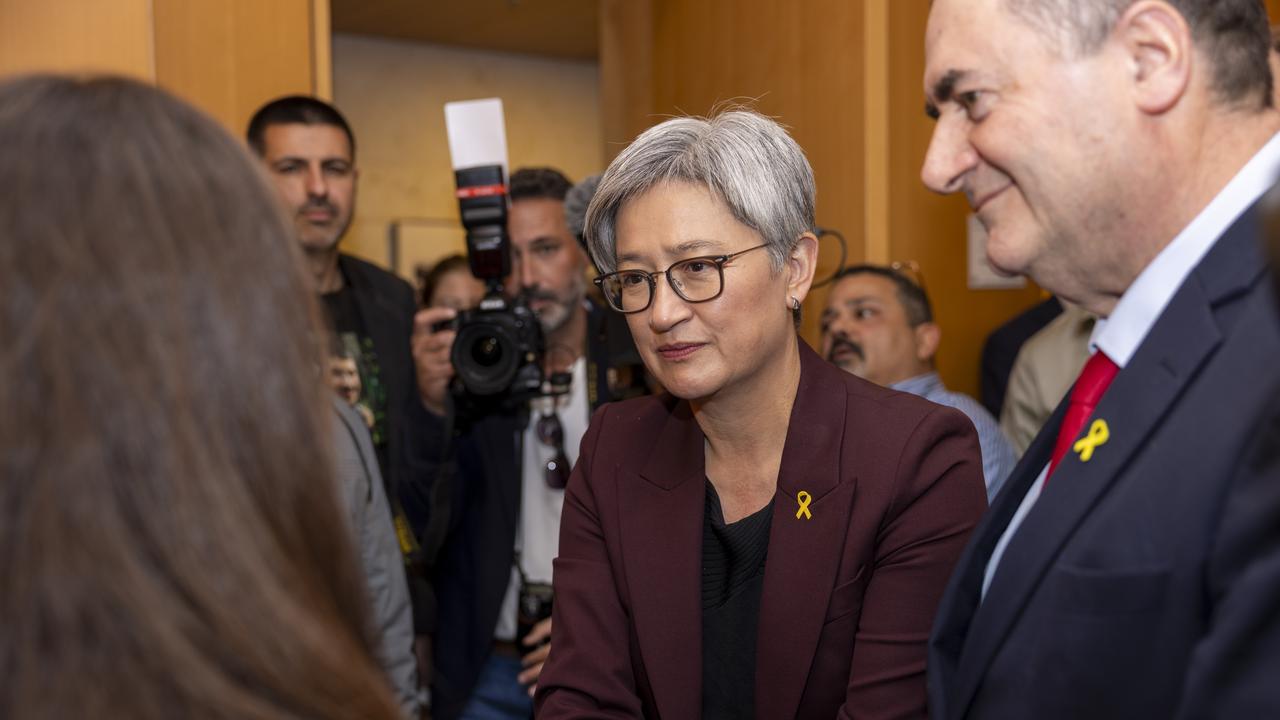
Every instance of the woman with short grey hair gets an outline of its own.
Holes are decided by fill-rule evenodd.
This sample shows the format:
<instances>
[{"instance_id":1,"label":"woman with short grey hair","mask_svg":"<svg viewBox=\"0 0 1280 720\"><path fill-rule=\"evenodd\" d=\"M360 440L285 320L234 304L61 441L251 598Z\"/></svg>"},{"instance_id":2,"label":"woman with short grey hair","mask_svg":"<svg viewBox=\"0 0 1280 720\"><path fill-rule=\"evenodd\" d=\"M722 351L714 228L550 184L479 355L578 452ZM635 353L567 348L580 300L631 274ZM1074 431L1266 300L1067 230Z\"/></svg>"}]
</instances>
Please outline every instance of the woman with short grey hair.
<instances>
[{"instance_id":1,"label":"woman with short grey hair","mask_svg":"<svg viewBox=\"0 0 1280 720\"><path fill-rule=\"evenodd\" d=\"M586 218L590 254L597 267L606 273L617 269L616 225L619 208L629 199L660 183L677 181L706 186L724 202L736 220L759 233L765 241L777 270L803 234L811 231L815 223L815 186L812 170L801 149L779 124L752 111L728 111L711 119L687 117L673 119L654 127L617 157L599 184Z\"/></svg>"},{"instance_id":2,"label":"woman with short grey hair","mask_svg":"<svg viewBox=\"0 0 1280 720\"><path fill-rule=\"evenodd\" d=\"M566 492L554 578L555 596L552 649L537 688L538 718L602 717L747 718L923 717L925 644L935 608L956 558L986 504L979 450L972 424L956 411L871 384L828 365L797 337L792 320L811 287L816 261L813 173L801 149L779 124L751 111L733 110L709 119L677 118L646 131L609 166L587 212L586 233L602 293L613 309L624 314L646 367L670 394L606 405L594 414Z\"/></svg>"}]
</instances>

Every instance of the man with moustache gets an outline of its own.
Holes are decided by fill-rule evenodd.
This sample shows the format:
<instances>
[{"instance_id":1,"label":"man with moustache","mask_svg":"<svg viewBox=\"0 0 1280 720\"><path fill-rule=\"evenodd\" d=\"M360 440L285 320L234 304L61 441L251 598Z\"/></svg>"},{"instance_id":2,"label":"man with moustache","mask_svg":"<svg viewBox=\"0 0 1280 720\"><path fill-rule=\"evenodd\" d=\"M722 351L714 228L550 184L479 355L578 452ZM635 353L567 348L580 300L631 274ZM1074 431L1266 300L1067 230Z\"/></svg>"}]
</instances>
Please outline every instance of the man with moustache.
<instances>
[{"instance_id":1,"label":"man with moustache","mask_svg":"<svg viewBox=\"0 0 1280 720\"><path fill-rule=\"evenodd\" d=\"M414 350L421 363L420 386L435 389L435 397L426 398L440 428L455 428L452 444L441 442L429 455L436 459L436 472L450 479L449 525L433 576L439 604L439 628L434 641L433 717L440 718L530 718L533 688L549 649L550 619L540 620L522 637L518 635L517 608L524 587L550 591L552 560L557 553L564 483L593 409L600 404L644 393L644 373L623 318L587 297L587 258L566 220L565 199L571 185L561 172L548 168L528 168L515 171L510 178L508 228L512 254L512 273L507 283L509 295L522 294L540 321L545 341L544 371L570 376L569 392L555 397L538 397L516 410L454 405L443 381L455 373L449 358L455 332L431 328L457 314L449 308L431 308L417 313ZM427 433L429 438L442 438L442 430Z\"/></svg>"},{"instance_id":2,"label":"man with moustache","mask_svg":"<svg viewBox=\"0 0 1280 720\"><path fill-rule=\"evenodd\" d=\"M261 158L283 204L293 220L297 236L343 356L354 360L361 373L362 400L374 418L370 429L381 472L395 488L408 481L406 439L415 435L414 423L427 416L417 386L410 341L416 307L412 286L392 273L339 251L338 244L353 218L356 194L355 138L346 121L333 106L310 96L287 96L268 102L253 115L247 130L248 145Z\"/></svg>"},{"instance_id":3,"label":"man with moustache","mask_svg":"<svg viewBox=\"0 0 1280 720\"><path fill-rule=\"evenodd\" d=\"M1280 596L1280 482L1273 459L1259 462L1248 444L1264 417L1280 372L1280 323L1261 245L1261 201L1280 171L1280 115L1273 106L1267 13L1260 0L933 0L926 38L926 105L937 122L923 168L924 183L939 193L964 192L988 233L987 255L999 269L1028 275L1048 290L1098 316L1090 341L1092 353L1070 393L1038 435L972 537L943 598L930 641L930 709L935 718L1280 718L1276 598Z\"/></svg>"},{"instance_id":4,"label":"man with moustache","mask_svg":"<svg viewBox=\"0 0 1280 720\"><path fill-rule=\"evenodd\" d=\"M941 340L941 329L934 321L928 296L920 285L893 268L866 264L846 268L838 274L828 294L821 324L823 357L848 372L885 387L921 396L933 402L957 409L969 417L978 432L988 499L994 498L1016 462L1013 451L994 417L972 397L947 390L936 371L934 359Z\"/></svg>"},{"instance_id":5,"label":"man with moustache","mask_svg":"<svg viewBox=\"0 0 1280 720\"><path fill-rule=\"evenodd\" d=\"M250 149L260 158L285 210L290 216L332 330L333 359L359 371L359 376L343 383L344 388L359 387L359 411L366 423L390 508L387 532L398 530L399 547L405 554L415 634L423 637L433 625L431 593L419 571L416 544L411 538L403 506L414 502L424 517L430 476L417 470L412 458L429 416L419 392L410 342L416 305L411 286L390 272L339 251L339 242L352 220L356 194L355 138L345 118L332 105L308 96L286 96L265 104L251 117L246 134Z\"/></svg>"}]
</instances>

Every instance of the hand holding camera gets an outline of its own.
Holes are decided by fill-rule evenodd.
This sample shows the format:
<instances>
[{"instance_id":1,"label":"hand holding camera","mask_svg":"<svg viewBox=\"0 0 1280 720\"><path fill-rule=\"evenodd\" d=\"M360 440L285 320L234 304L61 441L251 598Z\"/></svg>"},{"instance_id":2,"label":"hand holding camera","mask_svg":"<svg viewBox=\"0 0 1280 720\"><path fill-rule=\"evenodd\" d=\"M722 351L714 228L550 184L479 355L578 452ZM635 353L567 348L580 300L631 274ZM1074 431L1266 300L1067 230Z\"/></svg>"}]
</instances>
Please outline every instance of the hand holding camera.
<instances>
[{"instance_id":1,"label":"hand holding camera","mask_svg":"<svg viewBox=\"0 0 1280 720\"><path fill-rule=\"evenodd\" d=\"M450 355L456 334L451 325L458 313L455 309L443 307L421 309L415 316L411 344L420 395L424 405L429 411L442 416L446 413L446 398L454 373ZM442 323L449 326L441 329Z\"/></svg>"}]
</instances>

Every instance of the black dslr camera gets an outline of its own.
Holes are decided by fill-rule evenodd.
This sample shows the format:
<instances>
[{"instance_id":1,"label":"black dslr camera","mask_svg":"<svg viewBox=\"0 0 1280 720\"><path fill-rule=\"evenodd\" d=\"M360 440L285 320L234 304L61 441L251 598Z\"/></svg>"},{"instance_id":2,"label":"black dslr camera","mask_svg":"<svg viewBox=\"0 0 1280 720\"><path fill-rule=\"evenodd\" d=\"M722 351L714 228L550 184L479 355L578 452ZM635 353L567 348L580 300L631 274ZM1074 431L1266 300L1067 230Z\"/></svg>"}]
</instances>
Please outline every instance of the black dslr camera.
<instances>
[{"instance_id":1,"label":"black dslr camera","mask_svg":"<svg viewBox=\"0 0 1280 720\"><path fill-rule=\"evenodd\" d=\"M497 399L505 403L518 403L539 394L543 384L542 362L544 344L540 323L522 296L510 300L503 293L503 281L511 270L510 243L507 233L507 206L506 181L502 165L491 165L455 170L455 177L462 221L466 234L467 253L471 273L486 285L485 297L476 309L460 312L456 318L440 325L454 327L457 332L450 357L456 373L454 392L470 396L475 400Z\"/></svg>"}]
</instances>

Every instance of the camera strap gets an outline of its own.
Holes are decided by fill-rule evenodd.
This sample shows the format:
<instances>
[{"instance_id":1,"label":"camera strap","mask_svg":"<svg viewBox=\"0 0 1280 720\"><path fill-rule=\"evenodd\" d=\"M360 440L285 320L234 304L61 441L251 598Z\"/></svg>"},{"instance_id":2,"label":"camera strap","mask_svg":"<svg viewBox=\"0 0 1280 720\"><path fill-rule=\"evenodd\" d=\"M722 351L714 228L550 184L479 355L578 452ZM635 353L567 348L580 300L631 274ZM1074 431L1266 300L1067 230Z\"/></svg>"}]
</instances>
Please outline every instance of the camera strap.
<instances>
[{"instance_id":1,"label":"camera strap","mask_svg":"<svg viewBox=\"0 0 1280 720\"><path fill-rule=\"evenodd\" d=\"M521 586L527 586L529 583L528 578L522 567L521 560L521 550L517 548L514 553L513 564L519 578Z\"/></svg>"}]
</instances>

